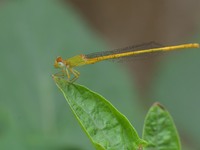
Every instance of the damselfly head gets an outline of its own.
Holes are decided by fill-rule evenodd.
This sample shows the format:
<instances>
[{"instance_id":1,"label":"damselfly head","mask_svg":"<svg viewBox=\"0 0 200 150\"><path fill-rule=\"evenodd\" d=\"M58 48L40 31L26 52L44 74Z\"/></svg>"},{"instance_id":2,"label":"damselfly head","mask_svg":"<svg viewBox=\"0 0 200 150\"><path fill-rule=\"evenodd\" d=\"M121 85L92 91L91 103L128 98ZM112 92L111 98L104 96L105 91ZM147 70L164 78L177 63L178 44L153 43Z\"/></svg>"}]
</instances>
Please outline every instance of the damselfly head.
<instances>
[{"instance_id":1,"label":"damselfly head","mask_svg":"<svg viewBox=\"0 0 200 150\"><path fill-rule=\"evenodd\" d=\"M57 68L61 68L65 67L65 64L62 58L63 57L58 56L60 57L57 57L54 63L54 67Z\"/></svg>"}]
</instances>

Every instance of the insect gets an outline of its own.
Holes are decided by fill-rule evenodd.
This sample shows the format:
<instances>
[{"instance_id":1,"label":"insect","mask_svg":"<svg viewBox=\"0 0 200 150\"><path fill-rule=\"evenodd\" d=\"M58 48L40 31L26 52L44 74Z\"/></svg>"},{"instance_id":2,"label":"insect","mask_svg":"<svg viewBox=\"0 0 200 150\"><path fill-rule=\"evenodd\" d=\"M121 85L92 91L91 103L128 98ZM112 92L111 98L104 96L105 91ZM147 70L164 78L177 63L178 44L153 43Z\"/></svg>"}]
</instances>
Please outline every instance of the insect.
<instances>
[{"instance_id":1,"label":"insect","mask_svg":"<svg viewBox=\"0 0 200 150\"><path fill-rule=\"evenodd\" d=\"M142 54L154 53L159 52L164 52L176 50L180 49L191 48L199 48L199 44L197 43L191 43L189 44L185 44L172 46L160 47L153 48L147 49L141 49L137 47L138 49L131 47L126 48L126 51L123 50L125 49L118 50L120 51L113 50L105 52L98 52L91 55L91 54L86 55L82 54L69 58L65 60L60 57L60 56L55 60L54 67L57 68L61 69L61 72L60 72L54 75L56 75L66 77L70 82L74 82L79 77L80 73L76 70L73 68L80 66L91 64L93 64L104 60L113 59L130 56L134 56ZM72 73L74 77L72 78L71 79L71 75Z\"/></svg>"}]
</instances>

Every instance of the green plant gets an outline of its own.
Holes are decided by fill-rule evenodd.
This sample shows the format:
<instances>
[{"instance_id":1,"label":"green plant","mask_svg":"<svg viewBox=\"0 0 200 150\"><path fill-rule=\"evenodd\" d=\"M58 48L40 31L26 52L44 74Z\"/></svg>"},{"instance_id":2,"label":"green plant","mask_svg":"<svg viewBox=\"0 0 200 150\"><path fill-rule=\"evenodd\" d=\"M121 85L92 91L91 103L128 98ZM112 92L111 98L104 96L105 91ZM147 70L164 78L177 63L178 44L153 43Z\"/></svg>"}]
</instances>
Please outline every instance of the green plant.
<instances>
[{"instance_id":1,"label":"green plant","mask_svg":"<svg viewBox=\"0 0 200 150\"><path fill-rule=\"evenodd\" d=\"M53 75L53 77L56 83L59 88L63 93L65 98L81 126L92 142L97 150L143 150L141 149L150 150L180 150L180 143L178 134L176 128L170 115L163 106L156 102L150 109L146 117L143 130L143 135L140 139L136 131L125 116L118 111L115 107L104 98L98 94L80 85L70 83L66 80Z\"/></svg>"}]
</instances>

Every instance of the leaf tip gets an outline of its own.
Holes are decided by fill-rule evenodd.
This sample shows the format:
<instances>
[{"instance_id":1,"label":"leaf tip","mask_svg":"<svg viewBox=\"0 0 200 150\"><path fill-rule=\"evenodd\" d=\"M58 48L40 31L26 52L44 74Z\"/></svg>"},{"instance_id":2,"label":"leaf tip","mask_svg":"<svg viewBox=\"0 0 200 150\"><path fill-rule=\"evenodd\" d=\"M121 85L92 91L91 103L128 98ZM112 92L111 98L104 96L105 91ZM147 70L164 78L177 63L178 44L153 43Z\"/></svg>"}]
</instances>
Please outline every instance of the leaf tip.
<instances>
[{"instance_id":1,"label":"leaf tip","mask_svg":"<svg viewBox=\"0 0 200 150\"><path fill-rule=\"evenodd\" d=\"M159 103L160 102L156 102L152 105L155 107L158 107L163 110L165 110L164 106Z\"/></svg>"},{"instance_id":2,"label":"leaf tip","mask_svg":"<svg viewBox=\"0 0 200 150\"><path fill-rule=\"evenodd\" d=\"M57 78L59 78L53 74L50 76L55 80Z\"/></svg>"}]
</instances>

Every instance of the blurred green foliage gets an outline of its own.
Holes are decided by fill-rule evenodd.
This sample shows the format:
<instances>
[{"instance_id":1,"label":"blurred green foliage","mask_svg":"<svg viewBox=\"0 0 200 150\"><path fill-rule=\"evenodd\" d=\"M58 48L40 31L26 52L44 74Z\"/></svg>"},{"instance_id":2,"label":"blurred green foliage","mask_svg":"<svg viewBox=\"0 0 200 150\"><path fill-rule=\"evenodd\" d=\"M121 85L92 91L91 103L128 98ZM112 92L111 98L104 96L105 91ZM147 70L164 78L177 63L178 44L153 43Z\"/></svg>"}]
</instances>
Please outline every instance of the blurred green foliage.
<instances>
[{"instance_id":1,"label":"blurred green foliage","mask_svg":"<svg viewBox=\"0 0 200 150\"><path fill-rule=\"evenodd\" d=\"M55 85L51 77L56 71L53 67L54 59L60 55L67 58L78 54L104 50L107 46L101 37L97 35L76 11L69 5L64 5L58 1L44 0L42 1L36 0L20 1L6 1L0 4L0 69L1 67L0 78L0 149L9 150L9 149L22 150L33 149L80 150L93 149L89 141L80 128L77 122L69 109L65 109L67 104ZM183 51L180 55L171 57L170 61L163 63L162 68L158 73L152 91L153 95L152 102L156 101L160 101L168 108L177 124L178 129L185 130L200 140L200 131L199 127L200 119L198 116L199 112L200 98L199 90L200 86L200 72L199 68L200 62L200 54L199 50ZM131 121L138 131L142 131L142 127L145 111L140 106L136 100L138 96L136 92L136 88L130 83L130 77L120 65L107 62L104 62L77 69L82 73L78 82L100 93L107 98Z\"/></svg>"},{"instance_id":2,"label":"blurred green foliage","mask_svg":"<svg viewBox=\"0 0 200 150\"><path fill-rule=\"evenodd\" d=\"M70 110L66 110L67 105L63 97L60 93L50 75L57 72L53 66L55 57L60 55L66 58L77 54L90 52L90 50L100 50L105 49L106 45L101 39L92 32L87 25L70 6L65 6L59 2L51 1L15 1L2 4L0 12L0 39L1 73L0 84L1 88L0 101L0 149L18 149L22 150L33 149L85 149L92 149L91 144L80 128ZM126 112L131 118L135 112L131 109L133 104L132 99L133 99L131 85L128 86L128 76L115 64L106 64L102 63L90 67L80 68L81 73L80 83L85 84L113 99L117 99L116 104L124 110L130 108ZM113 95L113 93L124 93L119 95ZM125 80L119 81L120 77ZM126 105L121 106L121 102Z\"/></svg>"}]
</instances>

